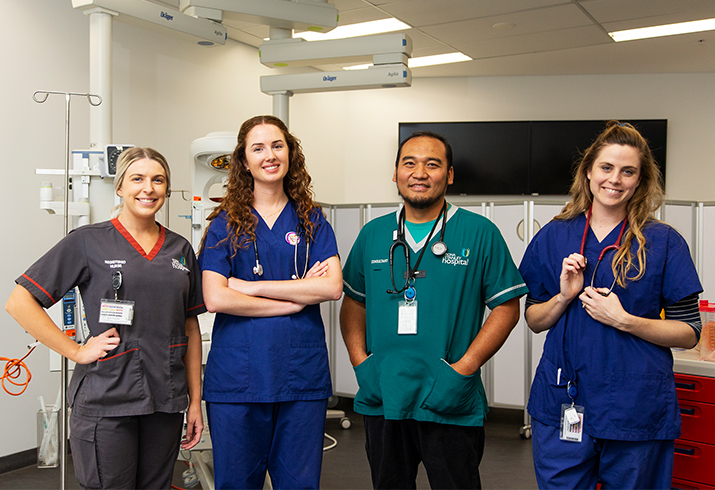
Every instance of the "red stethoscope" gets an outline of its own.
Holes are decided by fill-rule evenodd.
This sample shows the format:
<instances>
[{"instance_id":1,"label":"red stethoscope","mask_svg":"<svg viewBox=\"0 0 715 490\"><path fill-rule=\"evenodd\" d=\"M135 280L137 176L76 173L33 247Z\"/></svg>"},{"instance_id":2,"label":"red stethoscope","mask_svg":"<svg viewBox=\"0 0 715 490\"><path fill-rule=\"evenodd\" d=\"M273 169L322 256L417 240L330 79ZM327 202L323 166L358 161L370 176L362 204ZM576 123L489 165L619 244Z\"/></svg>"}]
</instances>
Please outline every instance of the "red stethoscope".
<instances>
[{"instance_id":1,"label":"red stethoscope","mask_svg":"<svg viewBox=\"0 0 715 490\"><path fill-rule=\"evenodd\" d=\"M623 221L618 237L615 243L604 248L599 255L597 262L594 268L591 280L591 288L595 290L594 285L594 280L598 267L606 253L611 250L619 250L621 245L622 238L628 221L627 216ZM580 255L584 256L584 260L586 261L586 257L584 255L585 242L588 234L589 226L592 213L592 208L589 208L581 244L580 249ZM612 291L616 283L616 279L614 276L614 280L607 293L598 293L604 296L608 296Z\"/></svg>"}]
</instances>

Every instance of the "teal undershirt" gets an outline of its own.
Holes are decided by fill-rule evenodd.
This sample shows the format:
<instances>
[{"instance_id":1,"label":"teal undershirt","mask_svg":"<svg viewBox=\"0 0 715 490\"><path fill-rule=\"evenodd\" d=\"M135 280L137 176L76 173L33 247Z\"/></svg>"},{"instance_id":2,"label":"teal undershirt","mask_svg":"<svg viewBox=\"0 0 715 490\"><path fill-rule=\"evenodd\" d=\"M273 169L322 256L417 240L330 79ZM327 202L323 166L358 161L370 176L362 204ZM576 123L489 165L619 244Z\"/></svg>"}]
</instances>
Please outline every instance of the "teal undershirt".
<instances>
[{"instance_id":1,"label":"teal undershirt","mask_svg":"<svg viewBox=\"0 0 715 490\"><path fill-rule=\"evenodd\" d=\"M420 243L430 232L436 220L436 219L428 222L422 223L413 223L405 220L405 225L408 230L416 243Z\"/></svg>"},{"instance_id":2,"label":"teal undershirt","mask_svg":"<svg viewBox=\"0 0 715 490\"><path fill-rule=\"evenodd\" d=\"M409 231L412 237L416 243L420 243L429 234L432 229L437 218L428 222L422 223L413 223L405 220L405 226ZM448 211L452 204L448 204Z\"/></svg>"}]
</instances>

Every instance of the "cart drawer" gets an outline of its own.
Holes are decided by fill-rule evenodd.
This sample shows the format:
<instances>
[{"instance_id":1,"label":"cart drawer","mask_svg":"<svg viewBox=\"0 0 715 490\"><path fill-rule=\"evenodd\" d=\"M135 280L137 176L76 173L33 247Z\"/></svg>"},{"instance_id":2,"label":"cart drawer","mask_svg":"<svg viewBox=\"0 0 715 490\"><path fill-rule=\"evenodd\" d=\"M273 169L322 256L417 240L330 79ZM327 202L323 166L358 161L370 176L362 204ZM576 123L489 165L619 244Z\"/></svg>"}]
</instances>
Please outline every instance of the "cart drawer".
<instances>
[{"instance_id":1,"label":"cart drawer","mask_svg":"<svg viewBox=\"0 0 715 490\"><path fill-rule=\"evenodd\" d=\"M681 419L681 434L680 438L685 440L709 443L715 442L715 404L711 404L685 400L679 400Z\"/></svg>"},{"instance_id":2,"label":"cart drawer","mask_svg":"<svg viewBox=\"0 0 715 490\"><path fill-rule=\"evenodd\" d=\"M687 481L681 479L673 478L671 486L673 490L706 490L715 489L715 486L694 482Z\"/></svg>"},{"instance_id":3,"label":"cart drawer","mask_svg":"<svg viewBox=\"0 0 715 490\"><path fill-rule=\"evenodd\" d=\"M677 395L679 400L689 400L715 404L715 378L688 375L675 373L675 379Z\"/></svg>"},{"instance_id":4,"label":"cart drawer","mask_svg":"<svg viewBox=\"0 0 715 490\"><path fill-rule=\"evenodd\" d=\"M675 441L673 477L679 479L687 481L701 482L710 485L715 485L715 446L697 442L685 441L679 439Z\"/></svg>"}]
</instances>

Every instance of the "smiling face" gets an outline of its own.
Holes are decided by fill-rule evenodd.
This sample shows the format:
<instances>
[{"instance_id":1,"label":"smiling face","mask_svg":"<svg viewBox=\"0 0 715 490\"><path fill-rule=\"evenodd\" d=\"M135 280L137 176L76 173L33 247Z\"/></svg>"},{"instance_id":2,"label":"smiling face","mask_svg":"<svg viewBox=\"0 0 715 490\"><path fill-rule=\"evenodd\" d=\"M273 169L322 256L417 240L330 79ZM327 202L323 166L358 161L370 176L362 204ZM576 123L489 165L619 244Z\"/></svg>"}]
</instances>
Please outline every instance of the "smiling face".
<instances>
[{"instance_id":1,"label":"smiling face","mask_svg":"<svg viewBox=\"0 0 715 490\"><path fill-rule=\"evenodd\" d=\"M245 167L252 175L255 185L273 185L277 183L282 184L283 179L288 172L289 164L289 149L282 131L276 126L269 124L260 124L251 129L246 137L245 154Z\"/></svg>"},{"instance_id":2,"label":"smiling face","mask_svg":"<svg viewBox=\"0 0 715 490\"><path fill-rule=\"evenodd\" d=\"M625 214L627 204L635 192L640 182L640 174L641 164L639 151L632 146L609 144L602 148L587 173L589 181L589 187L593 195L593 206L602 210L615 211Z\"/></svg>"},{"instance_id":3,"label":"smiling face","mask_svg":"<svg viewBox=\"0 0 715 490\"><path fill-rule=\"evenodd\" d=\"M445 145L437 139L425 136L420 136L409 140L403 145L393 177L393 181L397 184L398 191L405 203L405 207L417 210L425 210L431 208L441 209L447 186L453 183L453 168L448 166Z\"/></svg>"},{"instance_id":4,"label":"smiling face","mask_svg":"<svg viewBox=\"0 0 715 490\"><path fill-rule=\"evenodd\" d=\"M121 185L117 191L117 195L124 198L124 203L122 214L125 218L136 219L154 219L155 214L160 210L165 201L168 187L166 173L162 165L153 159L144 158L135 161L129 166L124 174Z\"/></svg>"}]
</instances>

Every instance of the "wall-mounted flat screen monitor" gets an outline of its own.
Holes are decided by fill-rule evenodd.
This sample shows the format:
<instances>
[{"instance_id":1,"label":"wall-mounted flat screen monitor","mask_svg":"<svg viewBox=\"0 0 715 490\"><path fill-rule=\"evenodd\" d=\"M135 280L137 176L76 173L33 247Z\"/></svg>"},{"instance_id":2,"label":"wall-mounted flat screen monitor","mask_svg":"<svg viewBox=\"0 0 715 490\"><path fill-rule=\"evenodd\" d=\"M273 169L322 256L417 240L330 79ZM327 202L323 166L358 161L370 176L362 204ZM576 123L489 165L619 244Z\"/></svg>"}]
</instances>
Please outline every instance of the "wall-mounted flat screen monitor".
<instances>
[{"instance_id":1,"label":"wall-mounted flat screen monitor","mask_svg":"<svg viewBox=\"0 0 715 490\"><path fill-rule=\"evenodd\" d=\"M453 195L567 195L570 186L575 162L604 128L607 120L580 120L576 121L528 121L399 123L399 142L416 131L431 131L444 135L452 147L455 172L454 184L448 187L447 193ZM625 120L632 124L647 140L656 161L665 178L667 138L667 119Z\"/></svg>"}]
</instances>

